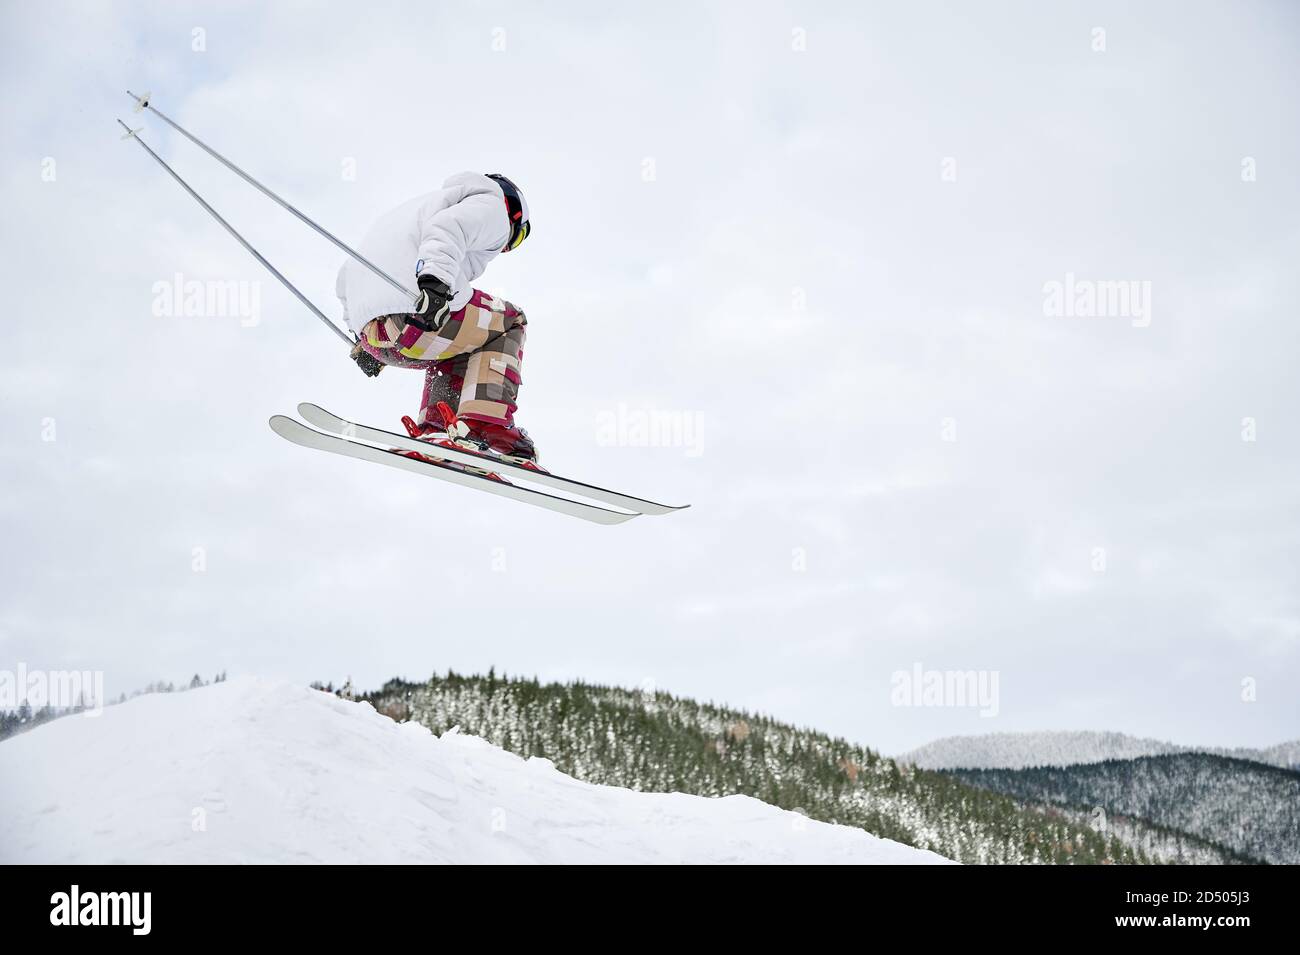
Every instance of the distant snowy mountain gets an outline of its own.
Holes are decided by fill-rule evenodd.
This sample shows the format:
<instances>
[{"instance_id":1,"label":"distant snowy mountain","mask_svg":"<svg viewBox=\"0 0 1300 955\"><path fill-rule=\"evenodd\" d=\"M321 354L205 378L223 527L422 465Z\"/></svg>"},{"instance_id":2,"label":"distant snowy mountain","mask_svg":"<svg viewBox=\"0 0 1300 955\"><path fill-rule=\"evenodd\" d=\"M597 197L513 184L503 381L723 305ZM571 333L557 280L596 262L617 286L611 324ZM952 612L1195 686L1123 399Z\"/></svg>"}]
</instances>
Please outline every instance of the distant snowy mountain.
<instances>
[{"instance_id":1,"label":"distant snowy mountain","mask_svg":"<svg viewBox=\"0 0 1300 955\"><path fill-rule=\"evenodd\" d=\"M1114 732L1079 731L1001 733L943 738L896 757L898 763L910 763L924 769L1016 769L1039 766L1065 766L1179 753L1204 753L1248 760L1282 768L1300 767L1300 740L1290 741L1263 750L1245 748L1229 749L1180 745Z\"/></svg>"},{"instance_id":2,"label":"distant snowy mountain","mask_svg":"<svg viewBox=\"0 0 1300 955\"><path fill-rule=\"evenodd\" d=\"M295 685L244 678L186 692L143 696L106 709L99 717L66 716L0 743L0 863L231 863L316 862L529 863L946 863L943 857L872 836L857 828L819 823L748 797L708 798L678 794L652 794L579 782L540 759L524 760L476 738L449 732L438 738L416 723L397 724L365 705Z\"/></svg>"}]
</instances>

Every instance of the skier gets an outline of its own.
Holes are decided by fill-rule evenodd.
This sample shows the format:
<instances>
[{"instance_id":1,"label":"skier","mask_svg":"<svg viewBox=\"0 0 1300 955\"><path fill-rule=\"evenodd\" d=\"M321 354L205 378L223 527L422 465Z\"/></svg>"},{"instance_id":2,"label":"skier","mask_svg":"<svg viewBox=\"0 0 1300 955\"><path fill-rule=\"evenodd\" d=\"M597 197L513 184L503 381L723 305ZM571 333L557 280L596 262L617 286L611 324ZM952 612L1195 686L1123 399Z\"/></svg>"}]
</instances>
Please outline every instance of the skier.
<instances>
[{"instance_id":1,"label":"skier","mask_svg":"<svg viewBox=\"0 0 1300 955\"><path fill-rule=\"evenodd\" d=\"M351 355L367 376L376 376L385 365L424 370L425 378L418 419L402 418L410 436L441 445L494 451L505 459L541 472L536 447L525 431L514 423L526 324L525 314L512 304L470 286L498 254L516 249L530 233L528 205L518 187L504 175L461 172L448 178L440 189L410 200L378 218L360 243L359 252L391 275L416 273L420 297L415 305L350 257L339 270L336 287L348 325L359 337Z\"/></svg>"},{"instance_id":2,"label":"skier","mask_svg":"<svg viewBox=\"0 0 1300 955\"><path fill-rule=\"evenodd\" d=\"M536 447L514 421L526 322L523 312L509 303L470 287L497 254L516 249L531 232L527 205L518 187L503 175L465 172L450 177L440 190L414 199L384 215L365 236L362 256L154 107L148 94L127 93L136 101L136 112L149 111L351 257L339 273L336 287L352 337L321 311L137 135L141 131L118 119L125 132L219 223L324 325L352 347L351 356L371 378L389 364L426 371L419 421L403 418L409 437L346 420L309 401L297 405L303 421L277 414L268 419L272 431L295 444L423 475L603 525L619 524L641 515L662 515L683 509L549 473L538 465ZM416 299L391 273L404 274L414 270L420 292ZM502 475L524 476L527 486L518 486Z\"/></svg>"}]
</instances>

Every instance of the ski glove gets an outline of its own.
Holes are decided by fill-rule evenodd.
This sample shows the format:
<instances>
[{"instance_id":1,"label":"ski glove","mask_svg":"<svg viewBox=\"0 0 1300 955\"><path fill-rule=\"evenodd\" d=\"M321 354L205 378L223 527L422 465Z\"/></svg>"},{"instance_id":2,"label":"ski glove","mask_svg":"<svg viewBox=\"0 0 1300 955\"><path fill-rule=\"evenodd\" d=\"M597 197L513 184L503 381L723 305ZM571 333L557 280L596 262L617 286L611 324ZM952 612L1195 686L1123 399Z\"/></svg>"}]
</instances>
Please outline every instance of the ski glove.
<instances>
[{"instance_id":1,"label":"ski glove","mask_svg":"<svg viewBox=\"0 0 1300 955\"><path fill-rule=\"evenodd\" d=\"M444 282L432 275L421 275L418 280L418 286L422 294L407 322L427 332L437 331L446 321L449 315L449 302L452 297L451 290Z\"/></svg>"},{"instance_id":2,"label":"ski glove","mask_svg":"<svg viewBox=\"0 0 1300 955\"><path fill-rule=\"evenodd\" d=\"M378 375L384 366L381 362L363 348L359 341L351 351L350 356L357 364L367 377L374 377Z\"/></svg>"}]
</instances>

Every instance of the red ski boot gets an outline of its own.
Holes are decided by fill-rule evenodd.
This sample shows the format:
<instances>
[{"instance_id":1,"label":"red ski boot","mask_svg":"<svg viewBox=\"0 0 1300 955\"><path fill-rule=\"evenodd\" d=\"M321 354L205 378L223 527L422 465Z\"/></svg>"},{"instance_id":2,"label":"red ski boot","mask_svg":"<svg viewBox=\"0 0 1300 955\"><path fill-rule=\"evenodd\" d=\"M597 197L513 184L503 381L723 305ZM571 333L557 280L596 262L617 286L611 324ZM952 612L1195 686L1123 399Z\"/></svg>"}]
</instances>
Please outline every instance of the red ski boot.
<instances>
[{"instance_id":1,"label":"red ski boot","mask_svg":"<svg viewBox=\"0 0 1300 955\"><path fill-rule=\"evenodd\" d=\"M525 430L518 427L471 419L459 419L459 427L463 429L467 439L489 448L503 459L531 470L546 472L538 463L538 454L535 444Z\"/></svg>"},{"instance_id":2,"label":"red ski boot","mask_svg":"<svg viewBox=\"0 0 1300 955\"><path fill-rule=\"evenodd\" d=\"M437 402L436 409L442 420L439 424L429 423L422 426L416 424L408 417L403 417L403 422L411 436L447 447L459 447L483 453L494 453L503 459L528 469L547 473L537 462L538 455L535 444L522 428L478 420L458 417L446 402Z\"/></svg>"},{"instance_id":3,"label":"red ski boot","mask_svg":"<svg viewBox=\"0 0 1300 955\"><path fill-rule=\"evenodd\" d=\"M431 420L422 425L418 424L409 416L403 416L401 420L409 435L413 438L428 442L436 447L482 451L481 446L452 435L459 433L457 416L447 403L439 401L435 407L440 421ZM481 475L503 483L510 483L500 475L489 470L434 458L412 451L400 451L406 456Z\"/></svg>"}]
</instances>

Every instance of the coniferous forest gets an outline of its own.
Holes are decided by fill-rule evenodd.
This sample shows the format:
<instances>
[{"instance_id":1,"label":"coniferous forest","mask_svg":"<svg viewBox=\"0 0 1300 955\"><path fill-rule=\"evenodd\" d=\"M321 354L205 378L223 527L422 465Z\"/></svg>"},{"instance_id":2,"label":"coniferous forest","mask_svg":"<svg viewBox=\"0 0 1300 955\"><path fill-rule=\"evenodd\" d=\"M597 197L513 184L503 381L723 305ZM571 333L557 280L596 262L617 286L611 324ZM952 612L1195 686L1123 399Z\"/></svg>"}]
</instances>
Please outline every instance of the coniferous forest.
<instances>
[{"instance_id":1,"label":"coniferous forest","mask_svg":"<svg viewBox=\"0 0 1300 955\"><path fill-rule=\"evenodd\" d=\"M1014 770L978 769L949 771L954 778L1021 800L1070 807L1101 807L1106 813L1146 819L1167 828L1213 840L1243 856L1259 862L1300 864L1300 773L1255 762L1203 753L1181 753L1124 760L1114 760L1064 767L1038 767Z\"/></svg>"},{"instance_id":2,"label":"coniferous forest","mask_svg":"<svg viewBox=\"0 0 1300 955\"><path fill-rule=\"evenodd\" d=\"M414 720L438 735L453 730L482 737L525 758L543 758L582 781L654 792L680 792L708 796L747 795L818 820L860 827L874 835L932 851L964 863L1129 864L1256 861L1247 844L1217 842L1210 830L1179 830L1176 816L1144 817L1090 801L1044 799L1028 791L1002 791L952 773L923 770L894 761L860 745L749 713L671 696L582 683L553 684L490 674L485 676L439 675L422 684L391 680L378 691L359 696L396 721Z\"/></svg>"}]
</instances>

